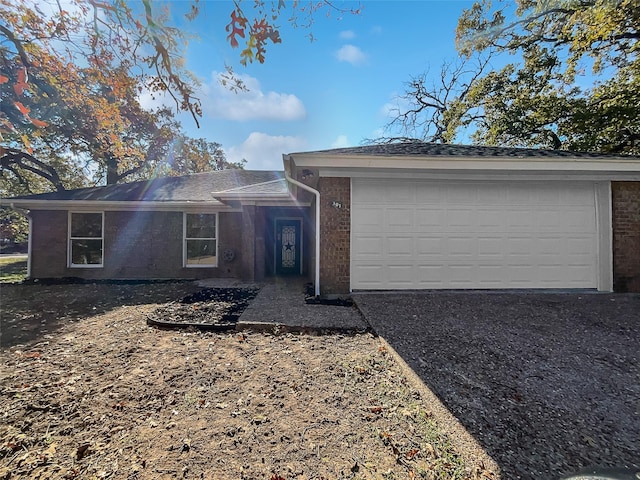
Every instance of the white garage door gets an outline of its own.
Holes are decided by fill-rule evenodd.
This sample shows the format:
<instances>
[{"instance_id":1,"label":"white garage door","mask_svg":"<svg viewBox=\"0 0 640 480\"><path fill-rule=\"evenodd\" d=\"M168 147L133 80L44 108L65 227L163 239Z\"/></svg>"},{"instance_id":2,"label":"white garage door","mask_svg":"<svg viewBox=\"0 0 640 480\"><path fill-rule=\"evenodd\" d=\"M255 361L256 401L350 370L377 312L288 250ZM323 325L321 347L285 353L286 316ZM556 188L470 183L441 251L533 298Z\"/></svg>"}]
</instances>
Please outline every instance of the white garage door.
<instances>
[{"instance_id":1,"label":"white garage door","mask_svg":"<svg viewBox=\"0 0 640 480\"><path fill-rule=\"evenodd\" d=\"M597 230L594 183L588 182L468 182L352 179L351 241L351 289L393 289L590 288L597 288Z\"/></svg>"}]
</instances>

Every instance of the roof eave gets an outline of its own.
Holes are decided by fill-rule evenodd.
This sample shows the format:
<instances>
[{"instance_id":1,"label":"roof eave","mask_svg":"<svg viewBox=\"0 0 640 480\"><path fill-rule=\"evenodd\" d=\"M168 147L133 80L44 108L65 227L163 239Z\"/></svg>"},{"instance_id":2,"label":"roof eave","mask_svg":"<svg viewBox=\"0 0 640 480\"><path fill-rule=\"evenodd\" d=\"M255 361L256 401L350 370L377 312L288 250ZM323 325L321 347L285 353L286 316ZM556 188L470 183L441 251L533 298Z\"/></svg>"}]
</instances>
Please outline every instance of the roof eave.
<instances>
[{"instance_id":1,"label":"roof eave","mask_svg":"<svg viewBox=\"0 0 640 480\"><path fill-rule=\"evenodd\" d=\"M469 157L453 156L449 157L427 156L344 155L310 154L294 154L290 156L298 167L314 167L324 169L368 169L440 171L528 171L571 172L575 171L604 172L629 172L640 173L640 160L633 158L628 159L616 157L612 159L604 157L533 157L523 156L516 159L508 157Z\"/></svg>"},{"instance_id":2,"label":"roof eave","mask_svg":"<svg viewBox=\"0 0 640 480\"><path fill-rule=\"evenodd\" d=\"M88 200L45 200L23 199L9 199L0 199L0 206L9 207L16 207L35 210L53 210L86 209L103 210L126 211L142 211L146 210L165 211L188 210L200 210L204 209L209 210L228 210L229 206L217 200L201 201L114 201Z\"/></svg>"}]
</instances>

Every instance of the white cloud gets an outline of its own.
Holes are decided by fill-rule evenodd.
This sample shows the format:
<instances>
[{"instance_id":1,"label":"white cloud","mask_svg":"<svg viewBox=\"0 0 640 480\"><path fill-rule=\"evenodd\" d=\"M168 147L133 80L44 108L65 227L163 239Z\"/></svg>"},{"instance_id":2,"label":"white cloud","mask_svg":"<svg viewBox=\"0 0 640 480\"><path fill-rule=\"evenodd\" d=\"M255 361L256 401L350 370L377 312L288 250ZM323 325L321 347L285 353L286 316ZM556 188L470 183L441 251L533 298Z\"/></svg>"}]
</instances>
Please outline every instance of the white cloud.
<instances>
[{"instance_id":1,"label":"white cloud","mask_svg":"<svg viewBox=\"0 0 640 480\"><path fill-rule=\"evenodd\" d=\"M339 135L334 141L331 145L331 148L340 148L349 147L350 145L346 135Z\"/></svg>"},{"instance_id":2,"label":"white cloud","mask_svg":"<svg viewBox=\"0 0 640 480\"><path fill-rule=\"evenodd\" d=\"M175 111L176 105L174 100L167 94L163 92L157 92L153 93L147 89L143 89L141 93L138 96L138 100L142 108L149 111L152 111L160 107L169 107Z\"/></svg>"},{"instance_id":3,"label":"white cloud","mask_svg":"<svg viewBox=\"0 0 640 480\"><path fill-rule=\"evenodd\" d=\"M304 150L306 143L305 139L301 137L285 136L273 136L260 132L252 132L242 144L238 146L233 146L225 150L227 160L237 162L243 159L247 159L246 169L257 170L283 170L282 153L289 153Z\"/></svg>"},{"instance_id":4,"label":"white cloud","mask_svg":"<svg viewBox=\"0 0 640 480\"><path fill-rule=\"evenodd\" d=\"M342 47L336 52L336 56L339 61L347 62L353 65L359 65L365 63L367 56L360 48L350 44L347 44Z\"/></svg>"},{"instance_id":5,"label":"white cloud","mask_svg":"<svg viewBox=\"0 0 640 480\"><path fill-rule=\"evenodd\" d=\"M202 87L200 96L204 115L212 117L238 121L257 120L268 120L287 121L301 119L306 116L306 110L301 100L293 94L275 92L273 91L263 92L257 79L248 75L238 75L247 88L247 91L234 92L220 84L220 73L214 72L212 76L212 81Z\"/></svg>"},{"instance_id":6,"label":"white cloud","mask_svg":"<svg viewBox=\"0 0 640 480\"><path fill-rule=\"evenodd\" d=\"M346 31L341 31L339 35L339 38L345 40L349 40L355 38L356 36L355 32L354 32L350 30L344 30Z\"/></svg>"},{"instance_id":7,"label":"white cloud","mask_svg":"<svg viewBox=\"0 0 640 480\"><path fill-rule=\"evenodd\" d=\"M381 107L379 111L380 115L384 118L388 118L392 117L394 118L399 115L400 110L400 106L398 101L394 102L396 103L391 102L387 102Z\"/></svg>"},{"instance_id":8,"label":"white cloud","mask_svg":"<svg viewBox=\"0 0 640 480\"><path fill-rule=\"evenodd\" d=\"M234 91L222 85L220 81L220 76L219 72L213 72L211 82L201 85L195 96L201 100L203 113L203 117L218 118L236 121L263 120L289 121L302 119L306 117L306 110L302 101L296 95L271 91L263 92L259 80L248 75L238 75L246 87L246 91ZM168 94L161 92L152 92L148 89L145 89L137 96L142 107L148 110L166 106L175 110L176 106L175 102Z\"/></svg>"}]
</instances>

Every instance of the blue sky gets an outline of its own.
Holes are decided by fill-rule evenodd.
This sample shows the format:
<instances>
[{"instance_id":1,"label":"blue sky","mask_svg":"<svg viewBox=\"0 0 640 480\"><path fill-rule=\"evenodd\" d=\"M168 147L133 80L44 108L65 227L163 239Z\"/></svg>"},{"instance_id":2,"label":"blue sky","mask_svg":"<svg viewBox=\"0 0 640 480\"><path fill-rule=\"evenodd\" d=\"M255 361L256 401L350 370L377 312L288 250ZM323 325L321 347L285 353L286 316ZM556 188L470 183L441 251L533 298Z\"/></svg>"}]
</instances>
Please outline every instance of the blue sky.
<instances>
[{"instance_id":1,"label":"blue sky","mask_svg":"<svg viewBox=\"0 0 640 480\"><path fill-rule=\"evenodd\" d=\"M389 1L364 0L362 14L354 16L332 13L328 19L325 11L318 12L311 31L316 40L310 42L306 28L293 29L284 18L277 22L281 29L282 43L268 46L266 63L245 66L240 65L239 49L232 49L226 40L225 26L233 7L232 2L201 0L201 14L195 23L186 24L187 28L198 33L201 39L190 42L185 60L188 68L198 76L203 84L199 93L204 108L200 129L196 128L193 119L184 114L179 117L189 135L221 143L228 159L234 161L247 159L247 169L282 169L281 153L360 145L363 139L380 136L384 125L390 120L386 111L409 79L428 70L438 75L442 61L455 59L455 30L458 17L472 2L459 0ZM249 88L249 92L237 94L220 87L217 77L229 64ZM189 2L170 2L170 10L178 22Z\"/></svg>"}]
</instances>

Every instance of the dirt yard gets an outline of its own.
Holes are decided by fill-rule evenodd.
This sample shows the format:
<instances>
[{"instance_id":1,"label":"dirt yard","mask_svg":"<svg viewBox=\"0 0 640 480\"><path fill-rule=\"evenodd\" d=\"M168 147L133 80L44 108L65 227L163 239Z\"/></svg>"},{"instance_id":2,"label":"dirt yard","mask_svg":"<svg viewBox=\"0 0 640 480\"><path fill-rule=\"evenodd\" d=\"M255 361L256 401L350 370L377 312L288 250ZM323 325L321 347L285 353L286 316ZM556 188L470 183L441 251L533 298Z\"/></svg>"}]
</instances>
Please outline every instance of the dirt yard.
<instances>
[{"instance_id":1,"label":"dirt yard","mask_svg":"<svg viewBox=\"0 0 640 480\"><path fill-rule=\"evenodd\" d=\"M371 335L304 335L242 332L222 333L163 330L146 325L147 316L161 306L198 290L189 282L172 284L123 285L2 285L2 343L0 381L0 479L18 478L245 479L273 480L363 478L368 479L493 479L499 476L467 461L468 453L460 450L456 439L442 436L437 410L379 340Z\"/></svg>"}]
</instances>

